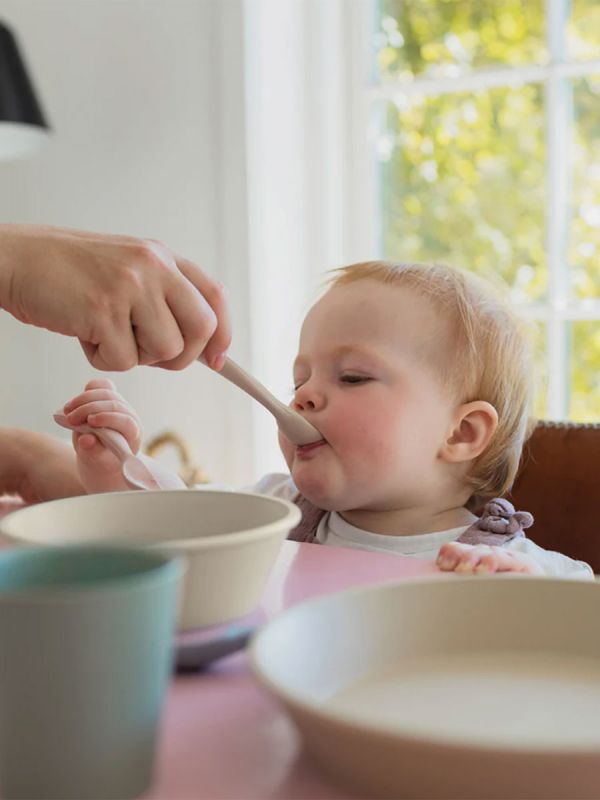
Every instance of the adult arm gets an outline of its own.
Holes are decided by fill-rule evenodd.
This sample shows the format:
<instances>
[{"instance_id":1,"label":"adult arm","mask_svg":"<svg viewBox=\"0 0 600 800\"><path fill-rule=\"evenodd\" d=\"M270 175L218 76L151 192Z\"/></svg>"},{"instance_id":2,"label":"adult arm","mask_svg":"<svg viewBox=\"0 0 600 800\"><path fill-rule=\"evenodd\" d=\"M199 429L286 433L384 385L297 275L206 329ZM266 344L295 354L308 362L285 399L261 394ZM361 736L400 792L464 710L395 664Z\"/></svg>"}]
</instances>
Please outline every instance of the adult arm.
<instances>
[{"instance_id":1,"label":"adult arm","mask_svg":"<svg viewBox=\"0 0 600 800\"><path fill-rule=\"evenodd\" d=\"M70 496L85 494L84 489L77 472L75 454L70 444L45 434L20 429L0 427L0 494L17 494L27 502L37 502Z\"/></svg>"},{"instance_id":2,"label":"adult arm","mask_svg":"<svg viewBox=\"0 0 600 800\"><path fill-rule=\"evenodd\" d=\"M89 361L96 369L122 371L139 364L153 365L169 369L182 369L203 353L212 368L220 369L231 340L231 324L223 286L213 280L196 264L175 254L165 245L156 241L42 226L1 224L0 229L0 306L22 322L78 338Z\"/></svg>"}]
</instances>

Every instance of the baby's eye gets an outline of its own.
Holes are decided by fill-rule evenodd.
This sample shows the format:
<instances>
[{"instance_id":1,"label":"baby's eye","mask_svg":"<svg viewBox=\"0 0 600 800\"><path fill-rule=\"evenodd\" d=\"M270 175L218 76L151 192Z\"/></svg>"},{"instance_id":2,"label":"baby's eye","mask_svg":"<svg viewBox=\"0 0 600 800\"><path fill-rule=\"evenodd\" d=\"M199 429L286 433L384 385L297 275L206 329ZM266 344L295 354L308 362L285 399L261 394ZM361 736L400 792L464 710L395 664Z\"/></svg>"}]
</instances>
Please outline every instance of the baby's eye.
<instances>
[{"instance_id":1,"label":"baby's eye","mask_svg":"<svg viewBox=\"0 0 600 800\"><path fill-rule=\"evenodd\" d=\"M340 379L342 383L353 384L360 384L368 382L373 379L366 376L351 374L342 375Z\"/></svg>"}]
</instances>

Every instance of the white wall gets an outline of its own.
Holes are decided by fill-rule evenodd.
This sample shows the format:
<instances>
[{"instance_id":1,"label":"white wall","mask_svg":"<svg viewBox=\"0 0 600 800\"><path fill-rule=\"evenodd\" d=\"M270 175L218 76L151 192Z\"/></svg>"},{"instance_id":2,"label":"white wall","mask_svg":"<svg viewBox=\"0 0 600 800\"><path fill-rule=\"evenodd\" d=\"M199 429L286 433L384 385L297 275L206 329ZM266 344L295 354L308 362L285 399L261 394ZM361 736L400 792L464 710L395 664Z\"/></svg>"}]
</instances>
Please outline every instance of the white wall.
<instances>
[{"instance_id":1,"label":"white wall","mask_svg":"<svg viewBox=\"0 0 600 800\"><path fill-rule=\"evenodd\" d=\"M232 353L248 364L246 251L242 56L240 4L205 0L0 0L0 18L17 33L54 132L48 147L28 160L0 164L0 220L27 221L157 238L196 261L230 287L236 337ZM199 365L174 374L145 367L112 377L141 414L147 437L166 428L174 428L189 440L200 462L215 480L238 484L254 477L248 427L252 416L251 402ZM81 388L94 373L75 342L21 325L0 311L0 360L3 378L0 388L0 423L56 433L50 414Z\"/></svg>"},{"instance_id":2,"label":"white wall","mask_svg":"<svg viewBox=\"0 0 600 800\"><path fill-rule=\"evenodd\" d=\"M0 165L0 220L38 222L159 238L205 267L229 288L234 326L233 355L284 400L290 397L298 328L326 269L373 255L360 236L365 183L354 180L366 128L354 102L364 79L351 32L364 29L365 0L0 0L0 17L17 31L55 133L49 146L30 160ZM139 410L149 436L169 426L184 434L213 479L239 485L284 465L276 443L276 429L268 413L205 369L194 366L175 374L144 368L116 377L117 384ZM51 412L81 388L92 372L75 342L22 326L0 312L0 361L5 379L0 386L0 422L52 432Z\"/></svg>"}]
</instances>

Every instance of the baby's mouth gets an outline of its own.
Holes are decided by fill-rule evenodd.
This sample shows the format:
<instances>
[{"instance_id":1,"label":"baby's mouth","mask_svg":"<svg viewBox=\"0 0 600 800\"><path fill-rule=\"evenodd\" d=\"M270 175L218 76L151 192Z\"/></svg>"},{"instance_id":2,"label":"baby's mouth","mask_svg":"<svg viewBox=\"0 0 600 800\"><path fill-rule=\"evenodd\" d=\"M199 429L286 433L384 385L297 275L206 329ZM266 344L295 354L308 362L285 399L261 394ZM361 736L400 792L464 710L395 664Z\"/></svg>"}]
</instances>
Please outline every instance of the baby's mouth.
<instances>
[{"instance_id":1,"label":"baby's mouth","mask_svg":"<svg viewBox=\"0 0 600 800\"><path fill-rule=\"evenodd\" d=\"M325 439L323 439L303 445L298 445L296 449L297 454L301 456L305 455L322 446L327 443Z\"/></svg>"}]
</instances>

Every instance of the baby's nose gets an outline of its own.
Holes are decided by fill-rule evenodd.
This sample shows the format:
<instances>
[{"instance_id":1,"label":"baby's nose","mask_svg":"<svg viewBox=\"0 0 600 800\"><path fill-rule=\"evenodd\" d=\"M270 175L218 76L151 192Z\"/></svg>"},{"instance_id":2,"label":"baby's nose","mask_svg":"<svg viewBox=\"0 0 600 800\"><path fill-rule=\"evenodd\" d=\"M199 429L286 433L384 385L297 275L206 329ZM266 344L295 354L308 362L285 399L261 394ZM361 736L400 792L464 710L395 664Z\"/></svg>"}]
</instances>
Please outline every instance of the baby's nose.
<instances>
[{"instance_id":1,"label":"baby's nose","mask_svg":"<svg viewBox=\"0 0 600 800\"><path fill-rule=\"evenodd\" d=\"M325 394L305 384L297 390L295 396L293 404L293 408L298 411L315 411L320 410L325 406L326 402Z\"/></svg>"},{"instance_id":2,"label":"baby's nose","mask_svg":"<svg viewBox=\"0 0 600 800\"><path fill-rule=\"evenodd\" d=\"M300 411L311 410L315 410L315 403L312 399L308 399L301 402L297 400L294 401L294 406L295 410Z\"/></svg>"}]
</instances>

